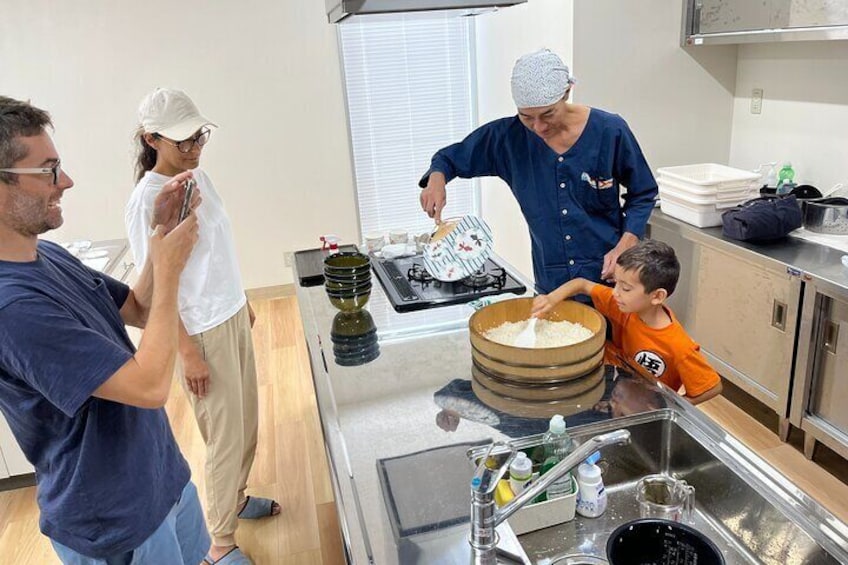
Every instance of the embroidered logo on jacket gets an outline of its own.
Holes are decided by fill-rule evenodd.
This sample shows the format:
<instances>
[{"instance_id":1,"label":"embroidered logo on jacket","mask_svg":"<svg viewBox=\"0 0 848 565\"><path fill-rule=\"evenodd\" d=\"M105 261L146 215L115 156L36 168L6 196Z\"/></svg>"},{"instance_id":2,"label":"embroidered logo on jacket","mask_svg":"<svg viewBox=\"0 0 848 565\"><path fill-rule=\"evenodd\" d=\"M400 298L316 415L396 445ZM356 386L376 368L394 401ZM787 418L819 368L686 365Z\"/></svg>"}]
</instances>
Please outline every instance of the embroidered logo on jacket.
<instances>
[{"instance_id":1,"label":"embroidered logo on jacket","mask_svg":"<svg viewBox=\"0 0 848 565\"><path fill-rule=\"evenodd\" d=\"M664 373L666 369L666 365L664 361L660 356L653 352L648 350L639 351L634 357L634 360L643 368L656 377L661 377Z\"/></svg>"},{"instance_id":2,"label":"embroidered logo on jacket","mask_svg":"<svg viewBox=\"0 0 848 565\"><path fill-rule=\"evenodd\" d=\"M581 176L581 180L588 183L591 186L597 190L605 190L610 188L613 186L614 182L612 178L608 179L592 178L587 172L583 172Z\"/></svg>"}]
</instances>

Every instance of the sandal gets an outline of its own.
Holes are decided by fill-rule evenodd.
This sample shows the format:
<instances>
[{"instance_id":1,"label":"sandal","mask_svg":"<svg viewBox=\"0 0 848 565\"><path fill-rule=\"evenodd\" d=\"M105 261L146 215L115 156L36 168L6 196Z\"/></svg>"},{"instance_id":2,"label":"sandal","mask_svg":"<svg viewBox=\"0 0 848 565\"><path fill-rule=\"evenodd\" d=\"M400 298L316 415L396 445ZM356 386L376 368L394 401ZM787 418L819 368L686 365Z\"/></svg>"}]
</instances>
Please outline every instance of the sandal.
<instances>
[{"instance_id":1,"label":"sandal","mask_svg":"<svg viewBox=\"0 0 848 565\"><path fill-rule=\"evenodd\" d=\"M267 498L247 496L245 504L241 511L237 514L239 519L258 519L275 516L280 512L274 513L274 507L279 505L276 501Z\"/></svg>"},{"instance_id":2,"label":"sandal","mask_svg":"<svg viewBox=\"0 0 848 565\"><path fill-rule=\"evenodd\" d=\"M253 565L253 562L248 557L243 554L238 546L236 546L217 560L213 560L208 553L203 560L203 565Z\"/></svg>"}]
</instances>

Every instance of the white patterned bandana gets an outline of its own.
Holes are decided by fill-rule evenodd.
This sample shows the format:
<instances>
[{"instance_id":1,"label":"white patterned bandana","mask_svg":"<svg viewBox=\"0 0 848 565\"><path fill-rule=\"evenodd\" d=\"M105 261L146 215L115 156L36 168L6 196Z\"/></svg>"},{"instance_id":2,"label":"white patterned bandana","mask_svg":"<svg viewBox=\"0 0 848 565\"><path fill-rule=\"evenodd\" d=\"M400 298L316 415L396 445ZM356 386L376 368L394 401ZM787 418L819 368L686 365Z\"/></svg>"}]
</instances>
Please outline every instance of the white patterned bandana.
<instances>
[{"instance_id":1,"label":"white patterned bandana","mask_svg":"<svg viewBox=\"0 0 848 565\"><path fill-rule=\"evenodd\" d=\"M517 108L527 108L549 106L559 101L565 94L570 85L575 83L575 79L571 75L569 69L556 54L546 48L536 52L524 55L517 60L514 66L511 79L512 95Z\"/></svg>"}]
</instances>

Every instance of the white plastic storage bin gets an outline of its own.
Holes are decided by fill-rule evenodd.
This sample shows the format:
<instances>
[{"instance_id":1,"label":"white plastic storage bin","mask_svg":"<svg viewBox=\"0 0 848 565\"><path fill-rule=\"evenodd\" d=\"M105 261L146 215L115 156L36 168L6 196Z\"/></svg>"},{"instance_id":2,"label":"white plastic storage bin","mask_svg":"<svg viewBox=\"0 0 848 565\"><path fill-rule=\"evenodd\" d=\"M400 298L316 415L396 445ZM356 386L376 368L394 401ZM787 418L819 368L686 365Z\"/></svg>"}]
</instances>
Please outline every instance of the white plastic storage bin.
<instances>
[{"instance_id":1,"label":"white plastic storage bin","mask_svg":"<svg viewBox=\"0 0 848 565\"><path fill-rule=\"evenodd\" d=\"M667 189L660 191L660 206L662 211L671 216L699 227L710 227L722 225L721 215L724 211L737 205L751 198L751 193L743 193L733 199L727 200L719 200L715 198L696 196L673 190Z\"/></svg>"},{"instance_id":2,"label":"white plastic storage bin","mask_svg":"<svg viewBox=\"0 0 848 565\"><path fill-rule=\"evenodd\" d=\"M661 175L657 178L660 200L660 206L663 212L671 216L699 227L710 227L722 225L721 215L724 211L756 196L759 181L744 181L733 187L727 184L723 190L694 185L687 181L679 180L679 175ZM748 176L759 177L752 173ZM724 167L719 164L714 167Z\"/></svg>"},{"instance_id":3,"label":"white plastic storage bin","mask_svg":"<svg viewBox=\"0 0 848 565\"><path fill-rule=\"evenodd\" d=\"M724 209L733 207L751 198L755 197L757 191L746 190L718 193L712 196L692 194L684 190L679 190L664 184L660 184L659 192L661 201L664 198L669 198L679 203L690 206L697 207L713 207L716 209Z\"/></svg>"},{"instance_id":4,"label":"white plastic storage bin","mask_svg":"<svg viewBox=\"0 0 848 565\"><path fill-rule=\"evenodd\" d=\"M507 520L514 533L518 535L552 526L572 520L575 516L578 487L577 481L572 476L572 493L561 497L534 504L530 503L519 509Z\"/></svg>"},{"instance_id":5,"label":"white plastic storage bin","mask_svg":"<svg viewBox=\"0 0 848 565\"><path fill-rule=\"evenodd\" d=\"M728 189L720 191L713 190L695 191L688 187L686 183L665 177L658 177L657 182L660 194L669 193L685 198L690 199L696 203L729 202L737 203L746 199L753 198L753 194L757 191L758 186L747 185L740 188Z\"/></svg>"},{"instance_id":6,"label":"white plastic storage bin","mask_svg":"<svg viewBox=\"0 0 848 565\"><path fill-rule=\"evenodd\" d=\"M705 163L689 165L658 168L658 182L664 178L681 183L683 187L696 194L708 194L718 191L746 189L757 186L761 178L761 174L713 163Z\"/></svg>"},{"instance_id":7,"label":"white plastic storage bin","mask_svg":"<svg viewBox=\"0 0 848 565\"><path fill-rule=\"evenodd\" d=\"M694 209L682 204L664 198L660 200L660 207L663 212L669 216L673 217L698 227L712 227L722 225L721 215L723 211L716 210L713 206L713 210L702 210Z\"/></svg>"}]
</instances>

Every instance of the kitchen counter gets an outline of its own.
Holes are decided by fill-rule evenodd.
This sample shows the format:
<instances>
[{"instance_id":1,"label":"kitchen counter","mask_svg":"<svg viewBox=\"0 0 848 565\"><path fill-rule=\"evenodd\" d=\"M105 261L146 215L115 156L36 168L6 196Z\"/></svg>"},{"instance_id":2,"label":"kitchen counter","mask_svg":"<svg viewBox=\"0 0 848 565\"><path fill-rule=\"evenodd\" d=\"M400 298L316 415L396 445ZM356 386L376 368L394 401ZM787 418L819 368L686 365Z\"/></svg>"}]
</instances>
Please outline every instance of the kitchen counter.
<instances>
[{"instance_id":1,"label":"kitchen counter","mask_svg":"<svg viewBox=\"0 0 848 565\"><path fill-rule=\"evenodd\" d=\"M126 260L121 263L129 249L129 241L125 239L118 239L95 241L84 240L59 243L88 267L105 273L119 280L124 281L134 265Z\"/></svg>"},{"instance_id":2,"label":"kitchen counter","mask_svg":"<svg viewBox=\"0 0 848 565\"><path fill-rule=\"evenodd\" d=\"M329 302L322 286L297 288L297 296L304 329L346 554L352 563L465 563L468 559L469 480L473 470L466 456L467 449L479 444L540 433L545 429L548 417L537 419L520 418L487 407L470 392L471 353L466 322L473 310L466 305L400 314L390 308L379 284L375 282L368 308L378 326L380 357L359 367L342 367L334 362L330 332L337 312ZM567 419L570 427L605 420L620 415L667 408L723 441L724 433L698 411L665 389L607 368L603 398L572 406ZM622 382L631 387L625 403L615 402L611 392ZM510 532L502 532L502 543L516 543Z\"/></svg>"},{"instance_id":3,"label":"kitchen counter","mask_svg":"<svg viewBox=\"0 0 848 565\"><path fill-rule=\"evenodd\" d=\"M741 253L751 260L764 262L791 269L790 274L809 280L823 281L848 291L848 268L841 263L841 257L847 253L834 248L790 236L772 243L749 243L736 240L723 236L721 227L699 228L667 215L657 208L653 213L649 221L650 225L664 228L691 240L709 244L714 247L738 254ZM848 236L830 236L847 242Z\"/></svg>"}]
</instances>

